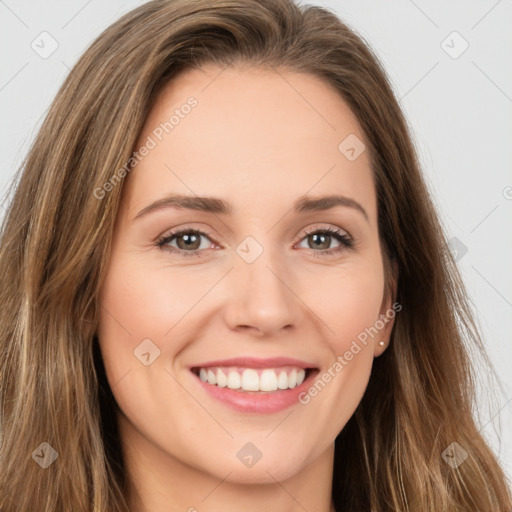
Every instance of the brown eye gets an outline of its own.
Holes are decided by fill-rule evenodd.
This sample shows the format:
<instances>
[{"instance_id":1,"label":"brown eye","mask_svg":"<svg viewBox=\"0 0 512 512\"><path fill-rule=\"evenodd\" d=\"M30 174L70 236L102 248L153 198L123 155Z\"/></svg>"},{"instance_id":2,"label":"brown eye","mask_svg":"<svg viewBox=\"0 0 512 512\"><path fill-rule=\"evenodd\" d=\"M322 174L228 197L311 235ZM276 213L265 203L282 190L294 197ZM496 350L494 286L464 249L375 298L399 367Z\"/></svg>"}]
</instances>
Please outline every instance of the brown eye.
<instances>
[{"instance_id":1,"label":"brown eye","mask_svg":"<svg viewBox=\"0 0 512 512\"><path fill-rule=\"evenodd\" d=\"M183 228L170 233L161 239L156 243L157 247L170 252L176 252L185 256L199 256L203 249L209 248L212 245L205 242L201 248L202 239L207 239L211 241L210 236L206 233L202 231L188 228Z\"/></svg>"},{"instance_id":2,"label":"brown eye","mask_svg":"<svg viewBox=\"0 0 512 512\"><path fill-rule=\"evenodd\" d=\"M307 241L308 246L307 248L315 250L320 253L324 253L328 255L341 251L344 249L352 247L353 241L346 232L340 229L324 228L326 229L317 229L306 233L303 239ZM331 248L331 245L334 240L339 243L337 247Z\"/></svg>"},{"instance_id":3,"label":"brown eye","mask_svg":"<svg viewBox=\"0 0 512 512\"><path fill-rule=\"evenodd\" d=\"M189 234L182 234L175 236L178 248L184 250L190 249L195 250L199 249L201 242L201 235L198 235L191 232L193 234L187 233Z\"/></svg>"},{"instance_id":4,"label":"brown eye","mask_svg":"<svg viewBox=\"0 0 512 512\"><path fill-rule=\"evenodd\" d=\"M330 235L315 233L316 234L308 235L308 239L311 243L309 248L318 249L330 249L331 237Z\"/></svg>"}]
</instances>

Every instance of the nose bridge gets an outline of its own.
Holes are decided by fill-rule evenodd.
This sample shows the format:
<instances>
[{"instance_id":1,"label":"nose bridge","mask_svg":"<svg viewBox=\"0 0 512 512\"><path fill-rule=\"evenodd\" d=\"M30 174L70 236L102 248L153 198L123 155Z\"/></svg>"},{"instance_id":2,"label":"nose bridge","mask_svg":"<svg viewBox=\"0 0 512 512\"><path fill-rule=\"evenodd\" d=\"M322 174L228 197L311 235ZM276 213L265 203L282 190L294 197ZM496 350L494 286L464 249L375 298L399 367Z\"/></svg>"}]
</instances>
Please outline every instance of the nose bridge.
<instances>
[{"instance_id":1,"label":"nose bridge","mask_svg":"<svg viewBox=\"0 0 512 512\"><path fill-rule=\"evenodd\" d=\"M288 326L296 324L298 320L297 302L292 291L293 287L293 277L284 264L284 253L269 245L269 236L265 240L265 246L252 237L247 237L236 249L237 255L231 277L234 292L231 297L228 318L231 327L235 328L243 326L255 328L263 334L269 334Z\"/></svg>"}]
</instances>

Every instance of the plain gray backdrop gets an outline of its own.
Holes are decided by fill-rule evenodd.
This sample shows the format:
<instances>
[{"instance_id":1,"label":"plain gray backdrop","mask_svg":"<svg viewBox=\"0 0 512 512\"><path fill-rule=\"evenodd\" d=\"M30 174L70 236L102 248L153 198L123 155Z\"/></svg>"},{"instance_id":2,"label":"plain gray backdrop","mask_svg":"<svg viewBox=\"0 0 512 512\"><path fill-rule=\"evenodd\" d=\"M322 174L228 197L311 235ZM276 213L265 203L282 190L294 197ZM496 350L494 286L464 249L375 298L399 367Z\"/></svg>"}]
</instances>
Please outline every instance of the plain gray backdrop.
<instances>
[{"instance_id":1,"label":"plain gray backdrop","mask_svg":"<svg viewBox=\"0 0 512 512\"><path fill-rule=\"evenodd\" d=\"M442 222L456 256L489 353L503 384L490 395L487 375L481 374L478 405L479 425L500 459L508 475L512 476L512 235L512 0L452 1L401 0L382 2L375 0L314 0L305 2L330 8L367 40L383 63L410 124L425 174ZM26 153L58 88L80 55L104 29L123 14L144 2L133 0L49 0L42 2L23 0L0 0L0 98L1 126L0 149L2 157L0 180L2 195Z\"/></svg>"}]
</instances>

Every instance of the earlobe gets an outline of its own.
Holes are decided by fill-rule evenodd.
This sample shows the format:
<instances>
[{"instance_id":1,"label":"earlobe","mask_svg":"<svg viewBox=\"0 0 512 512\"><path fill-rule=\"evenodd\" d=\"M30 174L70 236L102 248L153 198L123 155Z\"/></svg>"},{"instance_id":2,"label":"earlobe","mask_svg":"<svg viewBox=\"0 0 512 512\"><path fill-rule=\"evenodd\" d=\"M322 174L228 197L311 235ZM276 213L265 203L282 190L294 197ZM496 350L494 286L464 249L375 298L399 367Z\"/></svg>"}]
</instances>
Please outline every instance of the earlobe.
<instances>
[{"instance_id":1,"label":"earlobe","mask_svg":"<svg viewBox=\"0 0 512 512\"><path fill-rule=\"evenodd\" d=\"M401 305L396 301L398 273L398 266L396 260L388 260L385 262L386 268L386 285L379 318L381 327L380 329L381 340L374 346L374 357L379 357L387 348L391 339L391 334L393 327L396 314L401 309Z\"/></svg>"},{"instance_id":2,"label":"earlobe","mask_svg":"<svg viewBox=\"0 0 512 512\"><path fill-rule=\"evenodd\" d=\"M378 357L383 354L387 347L387 342L380 340L374 350L374 356L375 358Z\"/></svg>"}]
</instances>

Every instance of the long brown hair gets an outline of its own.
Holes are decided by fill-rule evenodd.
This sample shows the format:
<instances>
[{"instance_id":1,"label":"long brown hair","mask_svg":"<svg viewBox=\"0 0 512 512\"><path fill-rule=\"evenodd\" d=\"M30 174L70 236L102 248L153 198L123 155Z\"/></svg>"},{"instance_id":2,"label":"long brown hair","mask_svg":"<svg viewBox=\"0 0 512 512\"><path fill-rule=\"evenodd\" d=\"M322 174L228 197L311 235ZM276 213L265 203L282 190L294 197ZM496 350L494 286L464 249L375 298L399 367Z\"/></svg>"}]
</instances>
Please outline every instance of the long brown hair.
<instances>
[{"instance_id":1,"label":"long brown hair","mask_svg":"<svg viewBox=\"0 0 512 512\"><path fill-rule=\"evenodd\" d=\"M512 509L506 478L472 417L475 377L468 351L476 348L480 357L486 357L458 272L420 170L406 122L378 60L362 39L325 8L296 5L290 0L154 0L130 12L106 29L83 55L64 82L20 170L14 195L2 226L0 254L1 279L0 292L0 434L0 507L1 511L129 511L124 495L127 486L111 396L94 335L101 307L96 299L108 261L114 222L121 199L122 182L105 190L104 185L128 162L152 104L161 88L181 71L209 63L223 67L241 62L268 69L296 71L315 75L334 87L351 108L365 133L378 199L379 232L388 270L394 261L398 274L396 300L404 307L396 319L389 348L375 362L368 387L359 407L336 439L332 498L339 511L503 511ZM455 441L467 452L467 459L455 469L445 462L441 453ZM38 456L49 463L55 451L59 459L45 468L35 462Z\"/></svg>"}]
</instances>

